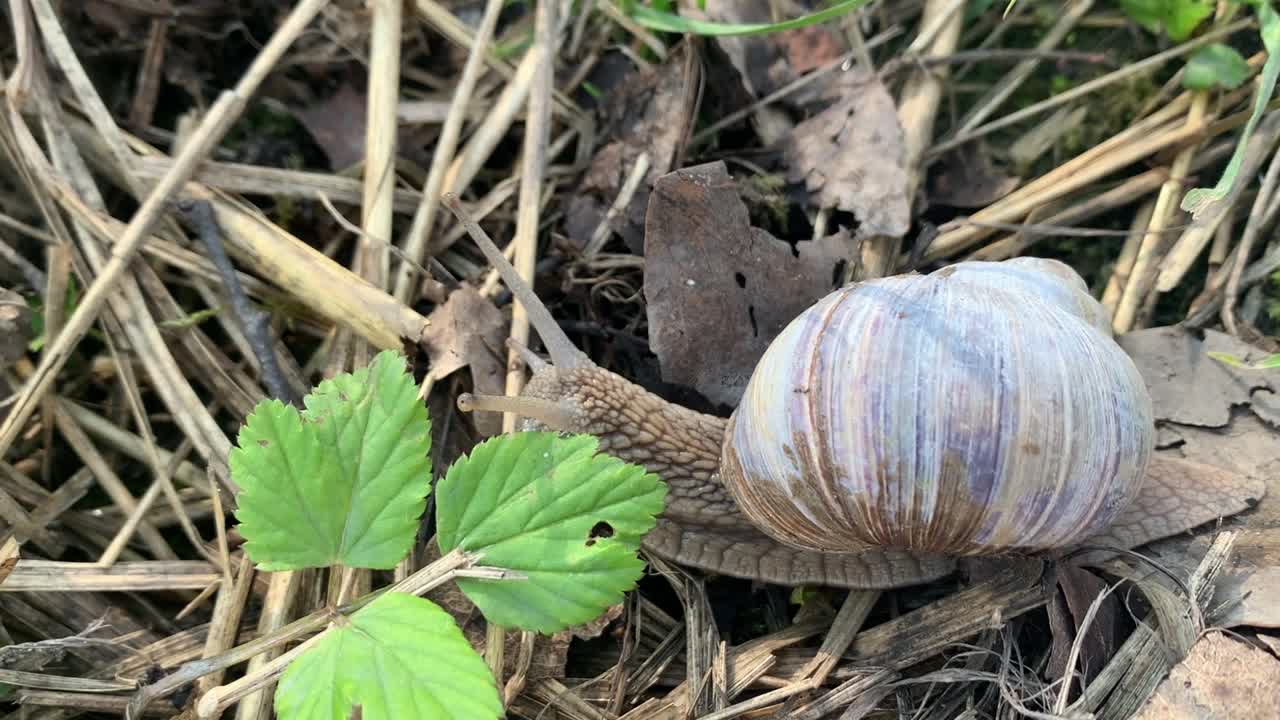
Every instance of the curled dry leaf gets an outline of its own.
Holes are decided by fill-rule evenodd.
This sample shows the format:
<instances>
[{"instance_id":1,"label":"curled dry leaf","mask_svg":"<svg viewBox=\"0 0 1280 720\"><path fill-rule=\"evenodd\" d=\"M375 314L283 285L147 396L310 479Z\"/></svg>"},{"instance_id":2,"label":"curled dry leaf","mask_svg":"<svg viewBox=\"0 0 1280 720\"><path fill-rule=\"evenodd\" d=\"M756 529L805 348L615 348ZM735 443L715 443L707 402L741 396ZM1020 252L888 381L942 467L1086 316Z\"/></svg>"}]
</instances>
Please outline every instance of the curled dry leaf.
<instances>
[{"instance_id":1,"label":"curled dry leaf","mask_svg":"<svg viewBox=\"0 0 1280 720\"><path fill-rule=\"evenodd\" d=\"M722 161L671 172L656 182L646 220L644 292L646 297L651 347L660 360L664 380L693 387L714 402L736 406L756 363L770 342L794 317L840 284L842 266L856 256L846 234L841 233L816 242L799 242L794 253L789 244L750 224L748 210Z\"/></svg>"},{"instance_id":2,"label":"curled dry leaf","mask_svg":"<svg viewBox=\"0 0 1280 720\"><path fill-rule=\"evenodd\" d=\"M853 213L860 223L857 235L901 237L909 229L910 215L904 134L893 99L876 74L858 68L839 74L840 82L831 84L826 94L832 105L798 125L782 147L790 181L802 183L811 194L810 205L828 207Z\"/></svg>"},{"instance_id":3,"label":"curled dry leaf","mask_svg":"<svg viewBox=\"0 0 1280 720\"><path fill-rule=\"evenodd\" d=\"M502 396L505 392L505 350L504 345L507 321L490 300L471 287L464 285L453 291L444 304L435 308L429 316L426 329L423 334L423 344L437 378L443 378L464 367L470 367L475 392ZM493 413L478 413L473 418L478 429L488 437L500 433L502 415Z\"/></svg>"},{"instance_id":4,"label":"curled dry leaf","mask_svg":"<svg viewBox=\"0 0 1280 720\"><path fill-rule=\"evenodd\" d=\"M1228 718L1280 718L1280 661L1265 652L1221 633L1213 632L1203 636L1196 642L1188 656L1175 666L1135 716L1135 720L1216 720Z\"/></svg>"},{"instance_id":5,"label":"curled dry leaf","mask_svg":"<svg viewBox=\"0 0 1280 720\"><path fill-rule=\"evenodd\" d=\"M1083 568L1063 564L1057 570L1057 589L1049 605L1049 617L1053 639L1047 674L1052 679L1062 678L1068 672L1082 676L1083 682L1086 686L1111 658L1115 651L1117 630L1116 622L1119 603L1114 593L1104 597L1098 610L1087 626L1082 626L1093 603L1106 591L1107 585L1100 577ZM1073 645L1083 630L1083 637L1075 664L1071 668L1067 667Z\"/></svg>"}]
</instances>

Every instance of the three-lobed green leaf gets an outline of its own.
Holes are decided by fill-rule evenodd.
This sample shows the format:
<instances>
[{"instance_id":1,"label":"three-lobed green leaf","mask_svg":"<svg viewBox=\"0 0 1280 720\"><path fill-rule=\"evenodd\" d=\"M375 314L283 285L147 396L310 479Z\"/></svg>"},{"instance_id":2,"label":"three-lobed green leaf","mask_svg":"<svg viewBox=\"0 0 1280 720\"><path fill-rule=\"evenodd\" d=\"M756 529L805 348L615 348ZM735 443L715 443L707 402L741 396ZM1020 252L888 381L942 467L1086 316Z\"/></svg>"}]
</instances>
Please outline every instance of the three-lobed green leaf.
<instances>
[{"instance_id":1,"label":"three-lobed green leaf","mask_svg":"<svg viewBox=\"0 0 1280 720\"><path fill-rule=\"evenodd\" d=\"M327 380L306 397L304 412L275 400L261 402L245 422L229 458L232 475L241 488L237 516L248 554L263 570L274 571L333 565L383 569L395 566L411 548L430 487L430 422L424 405L416 399L417 388L401 357L389 351L378 354L371 366Z\"/></svg>"},{"instance_id":2,"label":"three-lobed green leaf","mask_svg":"<svg viewBox=\"0 0 1280 720\"><path fill-rule=\"evenodd\" d=\"M599 442L592 436L562 437L554 433L526 432L489 439L455 463L437 486L437 537L442 553L458 548L481 555L480 564L516 571L527 578L519 580L458 579L459 586L493 624L549 633L591 620L622 598L644 572L637 553L643 535L652 529L665 501L666 486L642 468L596 452Z\"/></svg>"},{"instance_id":3,"label":"three-lobed green leaf","mask_svg":"<svg viewBox=\"0 0 1280 720\"><path fill-rule=\"evenodd\" d=\"M346 720L358 704L365 720L398 720L402 718L438 718L442 720L477 720L500 717L504 711L493 677L483 659L475 652L451 616L429 600L402 593L385 593L357 612L291 663L279 681L274 703L281 718L306 718L310 720Z\"/></svg>"}]
</instances>

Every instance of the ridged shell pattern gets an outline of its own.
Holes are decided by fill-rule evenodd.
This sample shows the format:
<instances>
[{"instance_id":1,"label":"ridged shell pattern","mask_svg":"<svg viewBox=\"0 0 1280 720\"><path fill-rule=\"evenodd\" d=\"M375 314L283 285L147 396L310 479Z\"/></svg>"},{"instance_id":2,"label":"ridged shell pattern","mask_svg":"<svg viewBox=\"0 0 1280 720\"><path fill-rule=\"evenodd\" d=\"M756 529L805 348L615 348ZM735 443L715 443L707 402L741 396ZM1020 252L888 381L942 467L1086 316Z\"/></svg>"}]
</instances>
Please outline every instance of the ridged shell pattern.
<instances>
[{"instance_id":1,"label":"ridged shell pattern","mask_svg":"<svg viewBox=\"0 0 1280 720\"><path fill-rule=\"evenodd\" d=\"M929 274L895 276L847 286L821 300L789 324L762 357L727 430L720 474L745 514L773 538L796 547L849 553L868 546L960 555L994 554L1064 548L1105 528L1136 495L1153 449L1155 432L1150 398L1139 372L1108 331L1103 308L1086 295L1084 283L1063 263L1045 262L960 263Z\"/></svg>"}]
</instances>

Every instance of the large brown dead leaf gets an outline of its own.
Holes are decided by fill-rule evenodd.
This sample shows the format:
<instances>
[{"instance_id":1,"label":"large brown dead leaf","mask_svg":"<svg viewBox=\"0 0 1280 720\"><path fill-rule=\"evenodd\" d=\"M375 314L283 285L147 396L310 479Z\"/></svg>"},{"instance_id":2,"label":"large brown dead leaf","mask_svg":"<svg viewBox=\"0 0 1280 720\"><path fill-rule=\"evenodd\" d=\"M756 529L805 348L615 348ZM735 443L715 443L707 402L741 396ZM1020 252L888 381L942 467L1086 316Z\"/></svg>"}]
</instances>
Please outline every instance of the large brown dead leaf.
<instances>
[{"instance_id":1,"label":"large brown dead leaf","mask_svg":"<svg viewBox=\"0 0 1280 720\"><path fill-rule=\"evenodd\" d=\"M1251 483L1264 492L1255 508L1223 520L1223 527L1240 533L1235 546L1235 564L1220 576L1211 606L1218 614L1212 621L1222 626L1280 627L1280 533L1280 436L1268 403L1274 399L1275 374L1236 369L1211 358L1208 352L1228 352L1251 362L1266 353L1222 333L1207 331L1203 340L1183 328L1171 327L1136 331L1117 339L1132 357L1151 390L1160 432L1158 457L1176 459L1187 467L1208 468L1197 482L1202 492L1216 483ZM1174 537L1147 546L1157 561L1186 575L1200 562L1212 538L1204 533L1191 537Z\"/></svg>"},{"instance_id":2,"label":"large brown dead leaf","mask_svg":"<svg viewBox=\"0 0 1280 720\"><path fill-rule=\"evenodd\" d=\"M505 318L489 299L471 287L464 285L451 292L445 303L435 308L428 317L426 330L423 334L423 344L438 379L443 378L464 367L470 368L474 388L477 393L500 395L505 393L505 358L504 341L507 325ZM472 417L481 433L490 436L501 433L501 414L479 412Z\"/></svg>"},{"instance_id":3,"label":"large brown dead leaf","mask_svg":"<svg viewBox=\"0 0 1280 720\"><path fill-rule=\"evenodd\" d=\"M1261 650L1217 632L1204 635L1193 646L1189 655L1174 667L1135 716L1135 720L1243 720L1247 718L1280 718L1280 661Z\"/></svg>"},{"instance_id":4,"label":"large brown dead leaf","mask_svg":"<svg viewBox=\"0 0 1280 720\"><path fill-rule=\"evenodd\" d=\"M1233 406L1248 404L1256 390L1274 392L1280 388L1277 374L1233 368L1209 356L1208 352L1228 352L1251 362L1266 354L1224 333L1207 330L1203 341L1184 328L1174 326L1148 329L1125 334L1116 339L1135 360L1150 389L1157 418L1172 423L1205 427L1222 427L1228 424Z\"/></svg>"},{"instance_id":5,"label":"large brown dead leaf","mask_svg":"<svg viewBox=\"0 0 1280 720\"><path fill-rule=\"evenodd\" d=\"M904 134L893 98L875 73L857 68L837 75L841 81L830 85L825 96L832 104L814 116L798 124L783 145L789 180L802 183L811 194L810 205L835 208L853 213L859 221L858 237L881 236L900 237L909 229L910 215Z\"/></svg>"},{"instance_id":6,"label":"large brown dead leaf","mask_svg":"<svg viewBox=\"0 0 1280 720\"><path fill-rule=\"evenodd\" d=\"M840 266L856 256L843 233L817 242L799 242L795 254L789 244L750 224L748 211L722 161L676 171L657 180L646 219L644 291L646 295L651 347L659 358L664 380L693 387L717 404L736 405L762 352L790 320L839 285Z\"/></svg>"}]
</instances>

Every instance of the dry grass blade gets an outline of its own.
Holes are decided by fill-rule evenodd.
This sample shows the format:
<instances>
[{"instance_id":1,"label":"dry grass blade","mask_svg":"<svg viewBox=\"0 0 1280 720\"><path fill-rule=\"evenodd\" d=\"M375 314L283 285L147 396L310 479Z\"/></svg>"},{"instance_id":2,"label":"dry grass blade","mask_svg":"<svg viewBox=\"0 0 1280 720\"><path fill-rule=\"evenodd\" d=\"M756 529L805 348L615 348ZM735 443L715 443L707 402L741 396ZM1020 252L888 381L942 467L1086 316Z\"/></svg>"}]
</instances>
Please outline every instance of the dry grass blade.
<instances>
[{"instance_id":1,"label":"dry grass blade","mask_svg":"<svg viewBox=\"0 0 1280 720\"><path fill-rule=\"evenodd\" d=\"M1003 128L1072 101L1127 78L1140 74L1180 56L1186 55L1208 44L1222 40L1234 33L1253 25L1253 20L1240 20L1212 30L1173 48L1128 65L1104 76L1079 85L1067 91L983 125L968 132L956 135L934 145L929 154L935 157L944 152Z\"/></svg>"},{"instance_id":2,"label":"dry grass blade","mask_svg":"<svg viewBox=\"0 0 1280 720\"><path fill-rule=\"evenodd\" d=\"M223 93L205 117L196 133L184 146L173 167L150 192L113 248L112 256L87 291L63 330L49 347L36 370L0 427L0 456L4 456L58 372L68 360L74 347L84 335L129 264L138 248L160 217L166 203L192 175L196 166L236 119L267 73L287 47L324 6L328 0L302 0L264 48L237 87Z\"/></svg>"},{"instance_id":3,"label":"dry grass blade","mask_svg":"<svg viewBox=\"0 0 1280 720\"><path fill-rule=\"evenodd\" d=\"M437 198L441 195L446 175L454 157L472 95L480 75L483 60L487 55L502 4L501 0L488 0L459 81L454 91L449 113L445 119L440 138L433 151L432 163L422 190L422 199L404 242L404 254L414 262L420 262L428 244L438 205ZM396 279L393 295L402 302L409 302L411 269L407 263L402 265Z\"/></svg>"},{"instance_id":4,"label":"dry grass blade","mask_svg":"<svg viewBox=\"0 0 1280 720\"><path fill-rule=\"evenodd\" d=\"M0 585L0 592L62 591L75 592L138 592L184 590L198 590L219 581L221 576L215 567L203 561L163 561L119 562L109 568L87 563L23 559L18 562L5 582Z\"/></svg>"},{"instance_id":5,"label":"dry grass blade","mask_svg":"<svg viewBox=\"0 0 1280 720\"><path fill-rule=\"evenodd\" d=\"M0 683L16 686L70 692L93 693L102 693L126 691L134 689L133 683L102 681L89 679L65 677L37 673L0 669Z\"/></svg>"}]
</instances>

